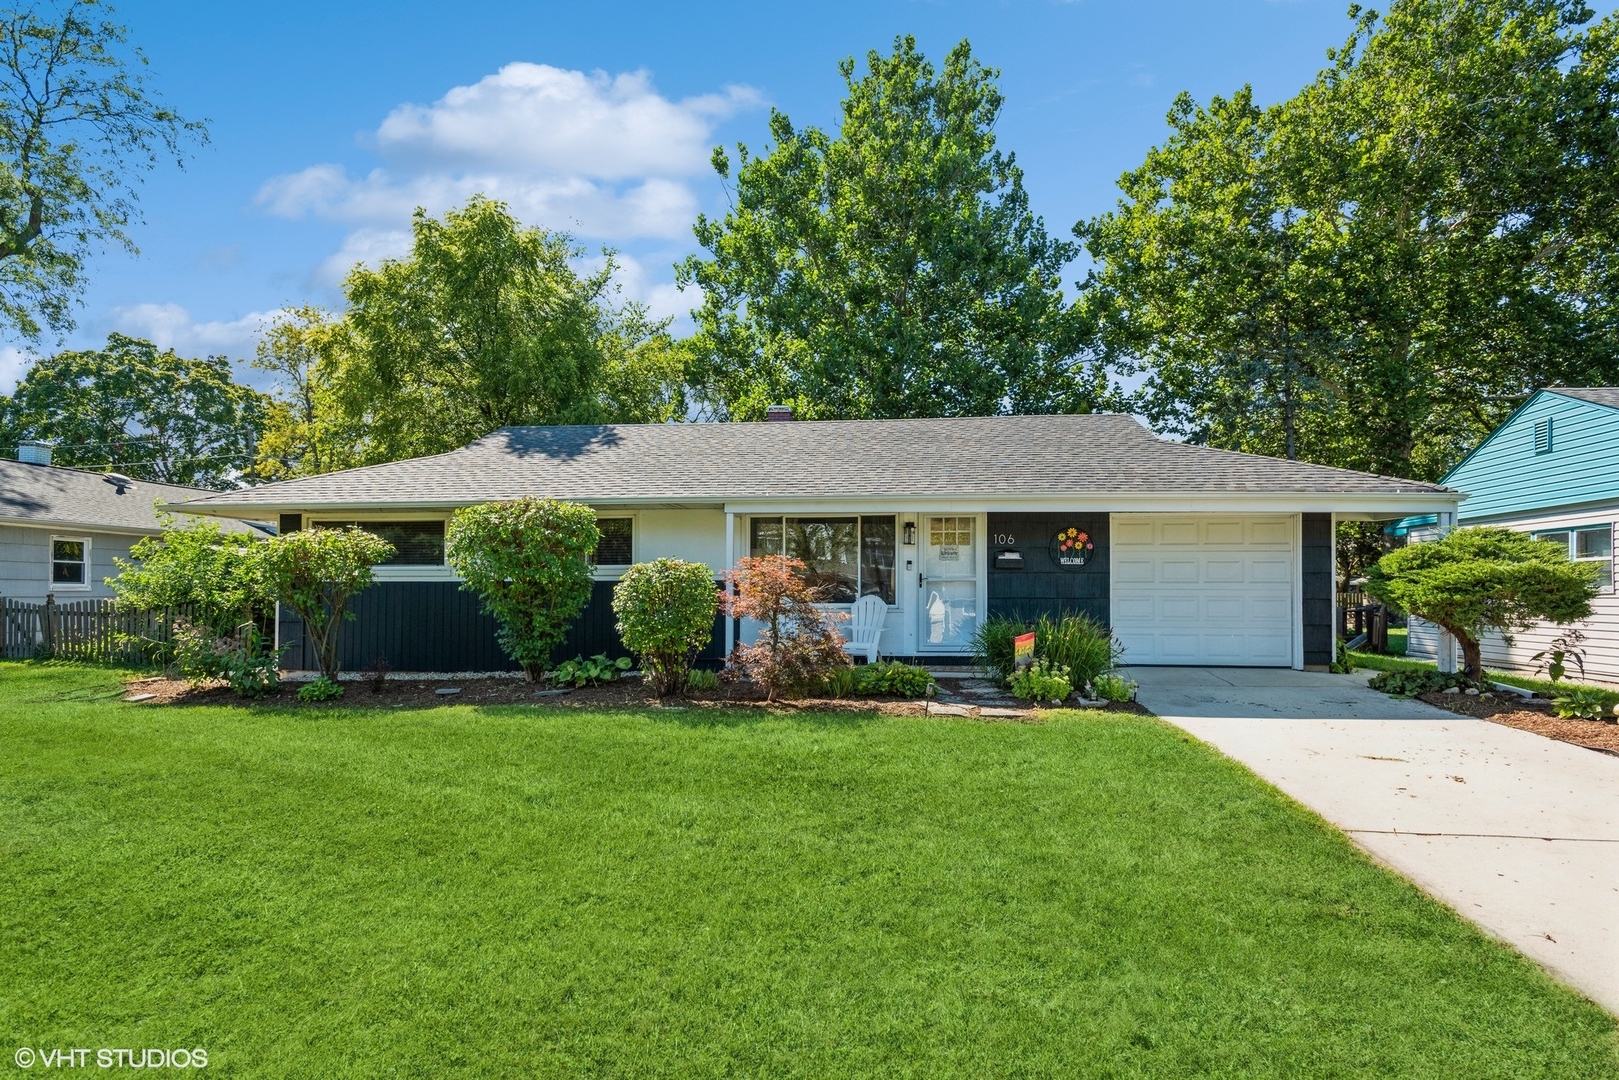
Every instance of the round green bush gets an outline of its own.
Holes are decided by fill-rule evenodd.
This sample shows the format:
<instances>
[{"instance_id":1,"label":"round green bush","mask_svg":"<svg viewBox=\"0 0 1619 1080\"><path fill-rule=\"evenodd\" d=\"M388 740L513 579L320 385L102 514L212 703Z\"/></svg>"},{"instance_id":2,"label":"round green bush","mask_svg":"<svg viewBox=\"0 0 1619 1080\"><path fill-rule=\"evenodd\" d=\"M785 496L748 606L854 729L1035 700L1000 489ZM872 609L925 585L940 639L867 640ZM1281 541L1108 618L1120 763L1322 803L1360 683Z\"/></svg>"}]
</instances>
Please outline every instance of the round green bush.
<instances>
[{"instance_id":1,"label":"round green bush","mask_svg":"<svg viewBox=\"0 0 1619 1080\"><path fill-rule=\"evenodd\" d=\"M707 566L670 557L629 567L614 590L613 608L618 618L617 628L624 646L637 655L647 680L661 697L685 690L693 661L710 640L719 598L711 571Z\"/></svg>"}]
</instances>

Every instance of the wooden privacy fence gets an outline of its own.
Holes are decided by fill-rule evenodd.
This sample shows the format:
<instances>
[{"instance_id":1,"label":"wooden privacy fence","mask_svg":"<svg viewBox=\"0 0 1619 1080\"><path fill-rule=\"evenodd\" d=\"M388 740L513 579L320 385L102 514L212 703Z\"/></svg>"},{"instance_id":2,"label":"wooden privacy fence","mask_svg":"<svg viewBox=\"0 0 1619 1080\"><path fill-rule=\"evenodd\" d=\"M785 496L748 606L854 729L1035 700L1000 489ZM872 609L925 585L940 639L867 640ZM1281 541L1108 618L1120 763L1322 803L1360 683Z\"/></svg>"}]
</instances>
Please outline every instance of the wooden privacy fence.
<instances>
[{"instance_id":1,"label":"wooden privacy fence","mask_svg":"<svg viewBox=\"0 0 1619 1080\"><path fill-rule=\"evenodd\" d=\"M41 604L0 597L0 657L11 659L52 658L99 662L141 663L150 660L153 648L170 640L175 618L184 612L120 608L112 599L92 599L59 603L51 595Z\"/></svg>"}]
</instances>

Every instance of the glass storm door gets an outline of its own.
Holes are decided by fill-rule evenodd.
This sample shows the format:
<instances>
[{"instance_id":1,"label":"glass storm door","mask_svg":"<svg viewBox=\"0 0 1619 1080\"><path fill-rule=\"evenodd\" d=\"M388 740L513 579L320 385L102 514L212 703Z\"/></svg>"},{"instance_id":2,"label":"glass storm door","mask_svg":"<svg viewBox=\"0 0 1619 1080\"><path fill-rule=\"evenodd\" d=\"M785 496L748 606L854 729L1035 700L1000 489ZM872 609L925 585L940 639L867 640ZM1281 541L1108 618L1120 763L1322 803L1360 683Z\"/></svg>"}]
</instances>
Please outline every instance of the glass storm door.
<instances>
[{"instance_id":1,"label":"glass storm door","mask_svg":"<svg viewBox=\"0 0 1619 1080\"><path fill-rule=\"evenodd\" d=\"M925 650L944 652L967 652L976 626L978 593L975 516L931 516L924 518L924 539L920 613L920 647Z\"/></svg>"}]
</instances>

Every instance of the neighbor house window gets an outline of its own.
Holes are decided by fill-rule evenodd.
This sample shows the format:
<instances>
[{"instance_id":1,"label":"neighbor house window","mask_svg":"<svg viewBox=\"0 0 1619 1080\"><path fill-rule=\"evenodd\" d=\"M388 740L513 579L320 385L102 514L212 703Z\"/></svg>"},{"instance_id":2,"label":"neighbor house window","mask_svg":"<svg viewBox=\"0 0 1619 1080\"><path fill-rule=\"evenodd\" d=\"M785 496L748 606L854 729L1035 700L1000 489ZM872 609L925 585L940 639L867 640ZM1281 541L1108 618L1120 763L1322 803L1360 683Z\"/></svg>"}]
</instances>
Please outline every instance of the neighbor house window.
<instances>
[{"instance_id":1,"label":"neighbor house window","mask_svg":"<svg viewBox=\"0 0 1619 1080\"><path fill-rule=\"evenodd\" d=\"M88 538L75 538L53 537L51 541L51 580L53 587L84 588L89 587L89 554L90 542Z\"/></svg>"},{"instance_id":2,"label":"neighbor house window","mask_svg":"<svg viewBox=\"0 0 1619 1080\"><path fill-rule=\"evenodd\" d=\"M400 566L435 566L444 564L445 538L445 524L444 520L383 521L316 520L309 523L312 528L340 529L354 526L379 537L393 545L396 554L381 565Z\"/></svg>"},{"instance_id":3,"label":"neighbor house window","mask_svg":"<svg viewBox=\"0 0 1619 1080\"><path fill-rule=\"evenodd\" d=\"M896 519L892 516L851 516L843 517L809 517L751 518L749 551L754 557L783 554L806 563L808 581L822 589L826 603L847 604L862 596L876 595L889 605L895 602L895 553Z\"/></svg>"},{"instance_id":4,"label":"neighbor house window","mask_svg":"<svg viewBox=\"0 0 1619 1080\"><path fill-rule=\"evenodd\" d=\"M598 567L626 567L634 563L634 519L629 517L615 518L598 518L596 522L600 537L592 559L593 564Z\"/></svg>"},{"instance_id":5,"label":"neighbor house window","mask_svg":"<svg viewBox=\"0 0 1619 1080\"><path fill-rule=\"evenodd\" d=\"M1594 526L1584 526L1572 529L1538 532L1534 534L1536 539L1553 542L1566 546L1571 561L1591 563L1599 567L1598 584L1605 589L1611 589L1613 581L1612 559L1613 535L1611 523Z\"/></svg>"}]
</instances>

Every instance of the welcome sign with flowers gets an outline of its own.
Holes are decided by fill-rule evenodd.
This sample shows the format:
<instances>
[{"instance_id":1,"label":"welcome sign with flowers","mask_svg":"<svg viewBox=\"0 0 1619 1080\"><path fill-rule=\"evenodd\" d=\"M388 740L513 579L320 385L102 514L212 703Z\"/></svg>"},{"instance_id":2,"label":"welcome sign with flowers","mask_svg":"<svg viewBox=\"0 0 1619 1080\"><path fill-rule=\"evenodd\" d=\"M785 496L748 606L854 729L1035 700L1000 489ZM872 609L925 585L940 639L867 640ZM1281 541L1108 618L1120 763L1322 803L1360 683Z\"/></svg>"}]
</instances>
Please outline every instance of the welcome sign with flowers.
<instances>
[{"instance_id":1,"label":"welcome sign with flowers","mask_svg":"<svg viewBox=\"0 0 1619 1080\"><path fill-rule=\"evenodd\" d=\"M1049 546L1050 557L1057 566L1066 570L1076 570L1084 567L1089 561L1094 551L1094 542L1086 531L1074 527L1068 527L1057 531Z\"/></svg>"}]
</instances>

